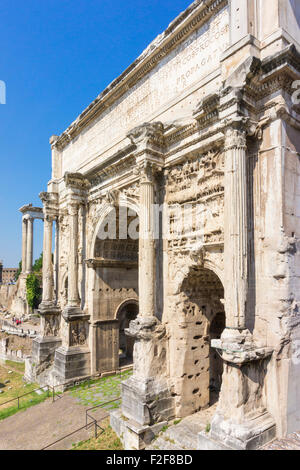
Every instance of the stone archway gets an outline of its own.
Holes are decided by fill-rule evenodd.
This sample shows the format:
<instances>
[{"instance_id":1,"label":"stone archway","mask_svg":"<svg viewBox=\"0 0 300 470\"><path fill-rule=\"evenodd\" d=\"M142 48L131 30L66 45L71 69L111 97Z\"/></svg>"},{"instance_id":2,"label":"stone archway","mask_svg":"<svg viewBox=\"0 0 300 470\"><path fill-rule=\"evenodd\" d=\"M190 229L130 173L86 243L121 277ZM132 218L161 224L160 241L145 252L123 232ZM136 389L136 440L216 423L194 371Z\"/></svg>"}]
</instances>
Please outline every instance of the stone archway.
<instances>
[{"instance_id":1,"label":"stone archway","mask_svg":"<svg viewBox=\"0 0 300 470\"><path fill-rule=\"evenodd\" d=\"M106 208L104 218L97 223L97 235L94 240L92 255L89 265L93 270L92 291L89 295L92 315L93 329L93 366L95 372L103 372L116 370L120 364L130 360L129 355L125 353L130 350L129 339L127 343L122 334L120 338L120 325L122 329L127 328L127 317L130 316L129 306L138 304L138 227L139 221L137 213L130 208L116 204L110 206L110 211ZM125 350L124 354L119 354L119 347L120 341ZM137 237L132 237L134 225L137 229ZM130 299L131 304L127 303Z\"/></svg>"},{"instance_id":2,"label":"stone archway","mask_svg":"<svg viewBox=\"0 0 300 470\"><path fill-rule=\"evenodd\" d=\"M224 297L224 288L219 278L213 271L202 266L192 266L181 285L178 304L180 311L177 321L177 332L175 332L176 325L173 325L173 333L177 339L177 345L174 359L176 363L174 370L176 377L175 381L176 397L176 414L181 417L186 416L206 408L215 403L218 399L222 378L223 366L222 361L210 345L211 339L219 338L225 326Z\"/></svg>"},{"instance_id":3,"label":"stone archway","mask_svg":"<svg viewBox=\"0 0 300 470\"><path fill-rule=\"evenodd\" d=\"M135 320L138 314L138 304L137 300L133 299L129 299L121 304L117 310L116 317L119 323L119 366L128 365L133 362L133 356L134 338L126 335L125 331L129 326L130 321Z\"/></svg>"}]
</instances>

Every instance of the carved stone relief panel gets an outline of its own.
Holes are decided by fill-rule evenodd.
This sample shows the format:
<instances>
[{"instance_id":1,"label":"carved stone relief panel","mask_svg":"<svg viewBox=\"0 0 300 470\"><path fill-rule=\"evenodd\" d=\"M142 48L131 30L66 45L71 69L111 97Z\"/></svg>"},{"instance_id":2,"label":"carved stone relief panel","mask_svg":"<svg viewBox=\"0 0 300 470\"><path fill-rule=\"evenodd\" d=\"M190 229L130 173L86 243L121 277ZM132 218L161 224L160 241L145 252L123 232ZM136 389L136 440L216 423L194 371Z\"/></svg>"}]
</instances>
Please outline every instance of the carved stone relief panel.
<instances>
[{"instance_id":1,"label":"carved stone relief panel","mask_svg":"<svg viewBox=\"0 0 300 470\"><path fill-rule=\"evenodd\" d=\"M70 323L70 346L83 346L87 344L87 327L84 321L75 321Z\"/></svg>"}]
</instances>

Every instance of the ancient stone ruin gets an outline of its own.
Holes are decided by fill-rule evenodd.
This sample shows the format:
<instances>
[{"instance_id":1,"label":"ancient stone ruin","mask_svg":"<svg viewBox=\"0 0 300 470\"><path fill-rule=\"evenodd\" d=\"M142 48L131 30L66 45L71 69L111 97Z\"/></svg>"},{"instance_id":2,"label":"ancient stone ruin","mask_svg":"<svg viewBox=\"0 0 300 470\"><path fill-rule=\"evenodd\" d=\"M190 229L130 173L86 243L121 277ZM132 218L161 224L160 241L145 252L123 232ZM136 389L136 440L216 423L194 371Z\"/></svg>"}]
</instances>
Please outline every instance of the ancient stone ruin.
<instances>
[{"instance_id":1,"label":"ancient stone ruin","mask_svg":"<svg viewBox=\"0 0 300 470\"><path fill-rule=\"evenodd\" d=\"M300 3L293 0L197 0L162 32L126 71L101 93L60 136L51 136L52 177L41 196L44 217L43 298L40 308L42 333L34 342L31 360L27 361L26 376L45 383L60 384L72 379L115 370L133 361L133 375L122 386L122 410L112 413L111 424L124 440L126 448L144 448L167 420L188 416L219 402L208 433L199 435L199 448L255 449L276 436L281 437L300 428L300 133L299 81L300 77ZM24 240L24 258L28 246L26 266L30 269L30 243ZM52 262L52 232L55 224L55 254Z\"/></svg>"}]
</instances>

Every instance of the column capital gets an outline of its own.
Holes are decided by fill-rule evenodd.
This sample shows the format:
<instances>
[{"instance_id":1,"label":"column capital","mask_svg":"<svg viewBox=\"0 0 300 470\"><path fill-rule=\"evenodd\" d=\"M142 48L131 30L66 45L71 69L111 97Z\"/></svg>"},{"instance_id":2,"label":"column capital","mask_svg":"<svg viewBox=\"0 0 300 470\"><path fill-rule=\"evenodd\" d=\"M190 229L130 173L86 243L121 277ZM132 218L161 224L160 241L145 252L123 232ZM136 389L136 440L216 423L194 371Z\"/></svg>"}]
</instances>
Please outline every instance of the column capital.
<instances>
[{"instance_id":1,"label":"column capital","mask_svg":"<svg viewBox=\"0 0 300 470\"><path fill-rule=\"evenodd\" d=\"M53 222L57 220L58 216L58 215L51 212L49 212L45 211L44 220L44 221L49 222Z\"/></svg>"},{"instance_id":2,"label":"column capital","mask_svg":"<svg viewBox=\"0 0 300 470\"><path fill-rule=\"evenodd\" d=\"M158 173L163 170L162 169L162 165L161 165L156 162L150 161L146 159L145 160L138 162L134 172L137 175L139 175L141 184L148 183L154 183L154 178L156 173Z\"/></svg>"},{"instance_id":3,"label":"column capital","mask_svg":"<svg viewBox=\"0 0 300 470\"><path fill-rule=\"evenodd\" d=\"M134 153L136 160L137 164L143 164L144 160L150 161L159 165L163 165L164 139L164 125L160 122L155 122L151 123L145 123L135 128L128 133L127 136L130 140L132 144L136 146L136 150Z\"/></svg>"},{"instance_id":4,"label":"column capital","mask_svg":"<svg viewBox=\"0 0 300 470\"><path fill-rule=\"evenodd\" d=\"M26 221L30 221L28 220L32 221L34 220L34 217L30 214L25 214L22 218L22 220L28 222Z\"/></svg>"},{"instance_id":5,"label":"column capital","mask_svg":"<svg viewBox=\"0 0 300 470\"><path fill-rule=\"evenodd\" d=\"M247 135L247 131L249 120L246 118L241 117L237 117L232 119L224 120L223 125L223 132L225 136L225 146L224 150L227 151L233 149L246 149L247 143L246 144Z\"/></svg>"},{"instance_id":6,"label":"column capital","mask_svg":"<svg viewBox=\"0 0 300 470\"><path fill-rule=\"evenodd\" d=\"M40 192L39 196L43 204L43 208L44 216L48 220L52 219L52 221L56 219L58 215L58 193L46 192Z\"/></svg>"},{"instance_id":7,"label":"column capital","mask_svg":"<svg viewBox=\"0 0 300 470\"><path fill-rule=\"evenodd\" d=\"M240 117L236 116L238 117L232 119L224 120L223 125L223 132L225 136L225 151L234 148L246 148L246 141L247 137L254 137L261 141L262 133L262 128L264 124L253 120L246 117Z\"/></svg>"},{"instance_id":8,"label":"column capital","mask_svg":"<svg viewBox=\"0 0 300 470\"><path fill-rule=\"evenodd\" d=\"M68 215L73 216L77 216L79 212L80 203L77 201L70 201L67 207Z\"/></svg>"},{"instance_id":9,"label":"column capital","mask_svg":"<svg viewBox=\"0 0 300 470\"><path fill-rule=\"evenodd\" d=\"M131 141L134 145L138 146L142 144L143 145L154 144L162 147L163 142L163 138L164 128L163 124L160 122L148 122L136 127L129 132L127 136Z\"/></svg>"}]
</instances>

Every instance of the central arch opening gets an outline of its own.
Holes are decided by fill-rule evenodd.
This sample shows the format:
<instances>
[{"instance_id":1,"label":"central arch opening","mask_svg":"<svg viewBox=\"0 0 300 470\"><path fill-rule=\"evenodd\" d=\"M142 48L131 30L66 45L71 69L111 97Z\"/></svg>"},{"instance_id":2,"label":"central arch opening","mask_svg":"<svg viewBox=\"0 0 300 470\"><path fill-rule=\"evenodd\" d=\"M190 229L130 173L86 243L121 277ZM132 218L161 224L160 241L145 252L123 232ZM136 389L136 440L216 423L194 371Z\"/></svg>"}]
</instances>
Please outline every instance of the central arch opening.
<instances>
[{"instance_id":1,"label":"central arch opening","mask_svg":"<svg viewBox=\"0 0 300 470\"><path fill-rule=\"evenodd\" d=\"M125 331L131 320L135 319L138 313L138 249L139 219L136 212L124 206L113 207L102 222L98 230L94 248L93 266L94 270L93 311L93 320L95 324L95 358L96 370L100 372L114 371L119 367L132 363L133 345L131 338L126 338Z\"/></svg>"}]
</instances>

